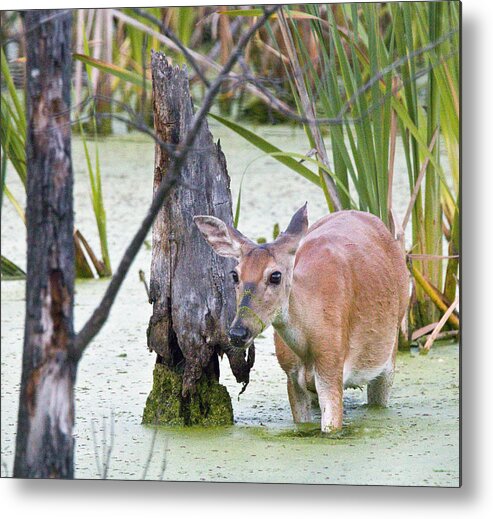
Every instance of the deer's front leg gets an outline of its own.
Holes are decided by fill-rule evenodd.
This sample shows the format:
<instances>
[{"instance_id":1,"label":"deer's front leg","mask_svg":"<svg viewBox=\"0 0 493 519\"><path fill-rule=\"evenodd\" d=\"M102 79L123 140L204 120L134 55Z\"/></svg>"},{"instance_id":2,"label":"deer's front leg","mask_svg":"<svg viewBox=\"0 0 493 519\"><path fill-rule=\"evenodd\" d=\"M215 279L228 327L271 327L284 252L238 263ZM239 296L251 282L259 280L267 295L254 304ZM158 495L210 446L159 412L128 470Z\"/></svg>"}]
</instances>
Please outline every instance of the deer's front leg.
<instances>
[{"instance_id":1,"label":"deer's front leg","mask_svg":"<svg viewBox=\"0 0 493 519\"><path fill-rule=\"evenodd\" d=\"M312 417L311 408L311 397L306 387L306 383L304 382L305 374L304 368L300 368L299 370L292 371L287 378L287 387L289 400L293 418L295 423L303 423L310 422Z\"/></svg>"},{"instance_id":2,"label":"deer's front leg","mask_svg":"<svg viewBox=\"0 0 493 519\"><path fill-rule=\"evenodd\" d=\"M343 410L343 373L342 366L338 366L336 363L319 360L315 365L315 384L321 412L321 430L326 433L335 431L342 428Z\"/></svg>"}]
</instances>

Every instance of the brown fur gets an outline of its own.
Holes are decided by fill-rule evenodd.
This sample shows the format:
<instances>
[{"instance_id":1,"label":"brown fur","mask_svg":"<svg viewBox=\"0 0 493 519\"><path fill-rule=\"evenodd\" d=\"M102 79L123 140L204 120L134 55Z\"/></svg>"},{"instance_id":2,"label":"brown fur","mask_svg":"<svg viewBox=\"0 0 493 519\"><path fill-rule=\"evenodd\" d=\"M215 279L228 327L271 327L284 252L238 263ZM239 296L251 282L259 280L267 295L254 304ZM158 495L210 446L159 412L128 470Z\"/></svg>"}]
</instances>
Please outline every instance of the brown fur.
<instances>
[{"instance_id":1,"label":"brown fur","mask_svg":"<svg viewBox=\"0 0 493 519\"><path fill-rule=\"evenodd\" d=\"M368 384L368 399L371 404L387 405L393 375L398 331L408 304L409 277L402 251L381 220L371 214L357 211L341 211L322 218L307 231L306 206L295 214L286 232L273 243L258 247L237 231L228 230L229 236L225 238L223 227L209 217L198 217L197 224L210 244L220 253L235 256L239 262L237 270L240 281L237 286L238 311L232 326L240 324L251 332L251 339L245 347L271 322L276 330L275 336L276 356L288 379L288 394L294 420L300 422L311 420L311 392L316 391L322 414L322 431L330 431L342 427L342 395L344 386ZM276 270L283 272L282 283L277 287L269 283L269 276ZM231 238L230 246L224 244Z\"/></svg>"},{"instance_id":2,"label":"brown fur","mask_svg":"<svg viewBox=\"0 0 493 519\"><path fill-rule=\"evenodd\" d=\"M294 321L306 344L295 355L276 332L276 354L281 366L289 377L303 368L309 374L315 371L329 394L328 398L334 408L332 429L342 426L342 406L343 372L345 364L356 372L367 371L382 365L391 355L391 368L381 385L386 385L391 377L394 365L398 328L405 314L408 300L409 278L404 258L399 246L379 219L367 213L352 211L342 211L324 217L312 226L297 251L289 305L290 321ZM383 394L380 401L370 402L385 404L389 394ZM310 377L305 375L305 384L309 390Z\"/></svg>"}]
</instances>

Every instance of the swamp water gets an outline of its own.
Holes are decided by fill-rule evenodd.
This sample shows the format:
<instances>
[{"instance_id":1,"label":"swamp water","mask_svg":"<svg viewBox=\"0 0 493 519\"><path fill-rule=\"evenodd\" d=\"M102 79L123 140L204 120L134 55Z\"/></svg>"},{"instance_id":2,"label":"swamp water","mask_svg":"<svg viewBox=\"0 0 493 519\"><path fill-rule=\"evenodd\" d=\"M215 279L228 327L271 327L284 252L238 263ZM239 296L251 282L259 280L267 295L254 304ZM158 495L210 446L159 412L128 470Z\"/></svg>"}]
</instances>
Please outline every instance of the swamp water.
<instances>
[{"instance_id":1,"label":"swamp water","mask_svg":"<svg viewBox=\"0 0 493 519\"><path fill-rule=\"evenodd\" d=\"M346 390L345 395L344 431L335 437L322 437L316 423L296 427L292 422L283 373L275 357L271 328L257 343L256 361L246 393L236 398L241 388L231 375L226 357L221 363L221 382L226 385L232 398L236 425L219 428L154 428L141 425L142 412L151 387L154 356L146 349L146 329L151 310L138 275L139 268L149 273L150 249L148 245L139 252L103 330L93 341L80 363L76 388L76 478L99 478L104 469L105 447L111 447L107 477L117 479L141 479L146 469L146 479L159 479L165 461L164 480L417 485L458 486L459 480L459 345L434 347L427 357L400 352L390 408L381 411L365 407L366 391ZM240 229L250 237L271 239L273 225L286 226L294 210L308 200L310 223L326 213L323 192L223 128L213 125L212 132L220 140L228 162L234 204L242 175L247 168L243 184ZM109 245L113 268L117 263L145 213L152 193L153 144L139 135L111 137L99 143L106 208ZM24 281L2 281L1 332L2 476L12 475L24 321ZM89 184L81 141L73 139L76 224L97 250L97 231L90 203ZM2 213L2 253L25 269L25 228L9 202L5 198ZM93 280L76 282L76 329L80 328L102 296L108 281ZM306 154L304 134L288 127L255 129L282 148ZM401 219L409 197L402 155L397 157L394 206ZM8 171L7 182L17 199L24 203L23 191L12 169Z\"/></svg>"}]
</instances>

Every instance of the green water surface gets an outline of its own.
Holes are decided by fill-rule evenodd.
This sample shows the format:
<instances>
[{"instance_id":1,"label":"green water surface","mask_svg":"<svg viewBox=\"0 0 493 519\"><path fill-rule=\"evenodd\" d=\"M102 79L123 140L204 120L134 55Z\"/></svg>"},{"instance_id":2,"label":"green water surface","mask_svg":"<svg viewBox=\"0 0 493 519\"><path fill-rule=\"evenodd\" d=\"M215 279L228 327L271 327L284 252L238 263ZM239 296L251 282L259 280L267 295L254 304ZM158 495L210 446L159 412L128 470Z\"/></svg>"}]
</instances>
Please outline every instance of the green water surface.
<instances>
[{"instance_id":1,"label":"green water surface","mask_svg":"<svg viewBox=\"0 0 493 519\"><path fill-rule=\"evenodd\" d=\"M136 258L105 327L89 347L80 364L76 392L76 478L100 478L105 448L111 446L107 477L118 479L141 479L147 466L146 479L158 479L165 461L164 479L169 480L458 486L459 478L459 351L457 344L433 348L427 357L406 353L398 354L395 382L390 407L382 411L365 407L365 391L347 389L345 396L344 431L330 438L319 434L317 416L313 423L297 428L292 422L283 374L275 357L271 329L257 343L257 358L246 393L236 398L241 388L230 373L226 358L221 362L222 378L232 397L236 425L223 428L158 428L141 425L142 412L151 386L154 357L146 348L146 327L152 311L138 277L139 268L149 273L150 249L145 246ZM253 238L270 237L276 221L283 227L288 223L293 211L307 201L311 223L327 212L321 190L298 177L223 128L214 126L214 136L221 139L232 179L232 194L235 201L241 177L247 167L243 188L240 229ZM153 144L146 138L131 135L108 138L100 143L110 252L114 268L145 213L152 194ZM24 320L24 282L2 282L1 329L2 476L12 474ZM81 142L74 137L73 148L75 180L76 223L93 246L98 249L97 229L91 209L89 186ZM4 200L2 215L2 253L25 269L25 228L8 201ZM81 327L105 291L107 280L76 282L76 330ZM285 127L255 129L284 149L306 154L306 140L301 132ZM404 163L398 154L393 204L401 218L408 201ZM23 189L10 168L6 182L23 205Z\"/></svg>"}]
</instances>

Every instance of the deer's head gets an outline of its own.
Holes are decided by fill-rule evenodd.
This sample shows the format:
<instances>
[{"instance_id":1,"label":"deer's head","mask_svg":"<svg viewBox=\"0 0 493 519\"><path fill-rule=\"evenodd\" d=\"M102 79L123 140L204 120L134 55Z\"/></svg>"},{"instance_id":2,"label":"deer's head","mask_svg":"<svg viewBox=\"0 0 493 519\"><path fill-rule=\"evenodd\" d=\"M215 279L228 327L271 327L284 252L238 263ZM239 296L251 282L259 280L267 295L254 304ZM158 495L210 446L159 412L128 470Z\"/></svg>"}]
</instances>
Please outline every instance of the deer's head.
<instances>
[{"instance_id":1,"label":"deer's head","mask_svg":"<svg viewBox=\"0 0 493 519\"><path fill-rule=\"evenodd\" d=\"M301 240L306 235L308 225L306 204L294 214L288 227L274 242L259 245L250 240L238 231L217 218L209 216L195 216L194 221L209 244L218 255L235 258L238 262L236 268L230 272L236 289L237 311L229 331L232 346L245 349L249 347L256 336L269 326L279 314L286 309L291 288L295 255Z\"/></svg>"}]
</instances>

